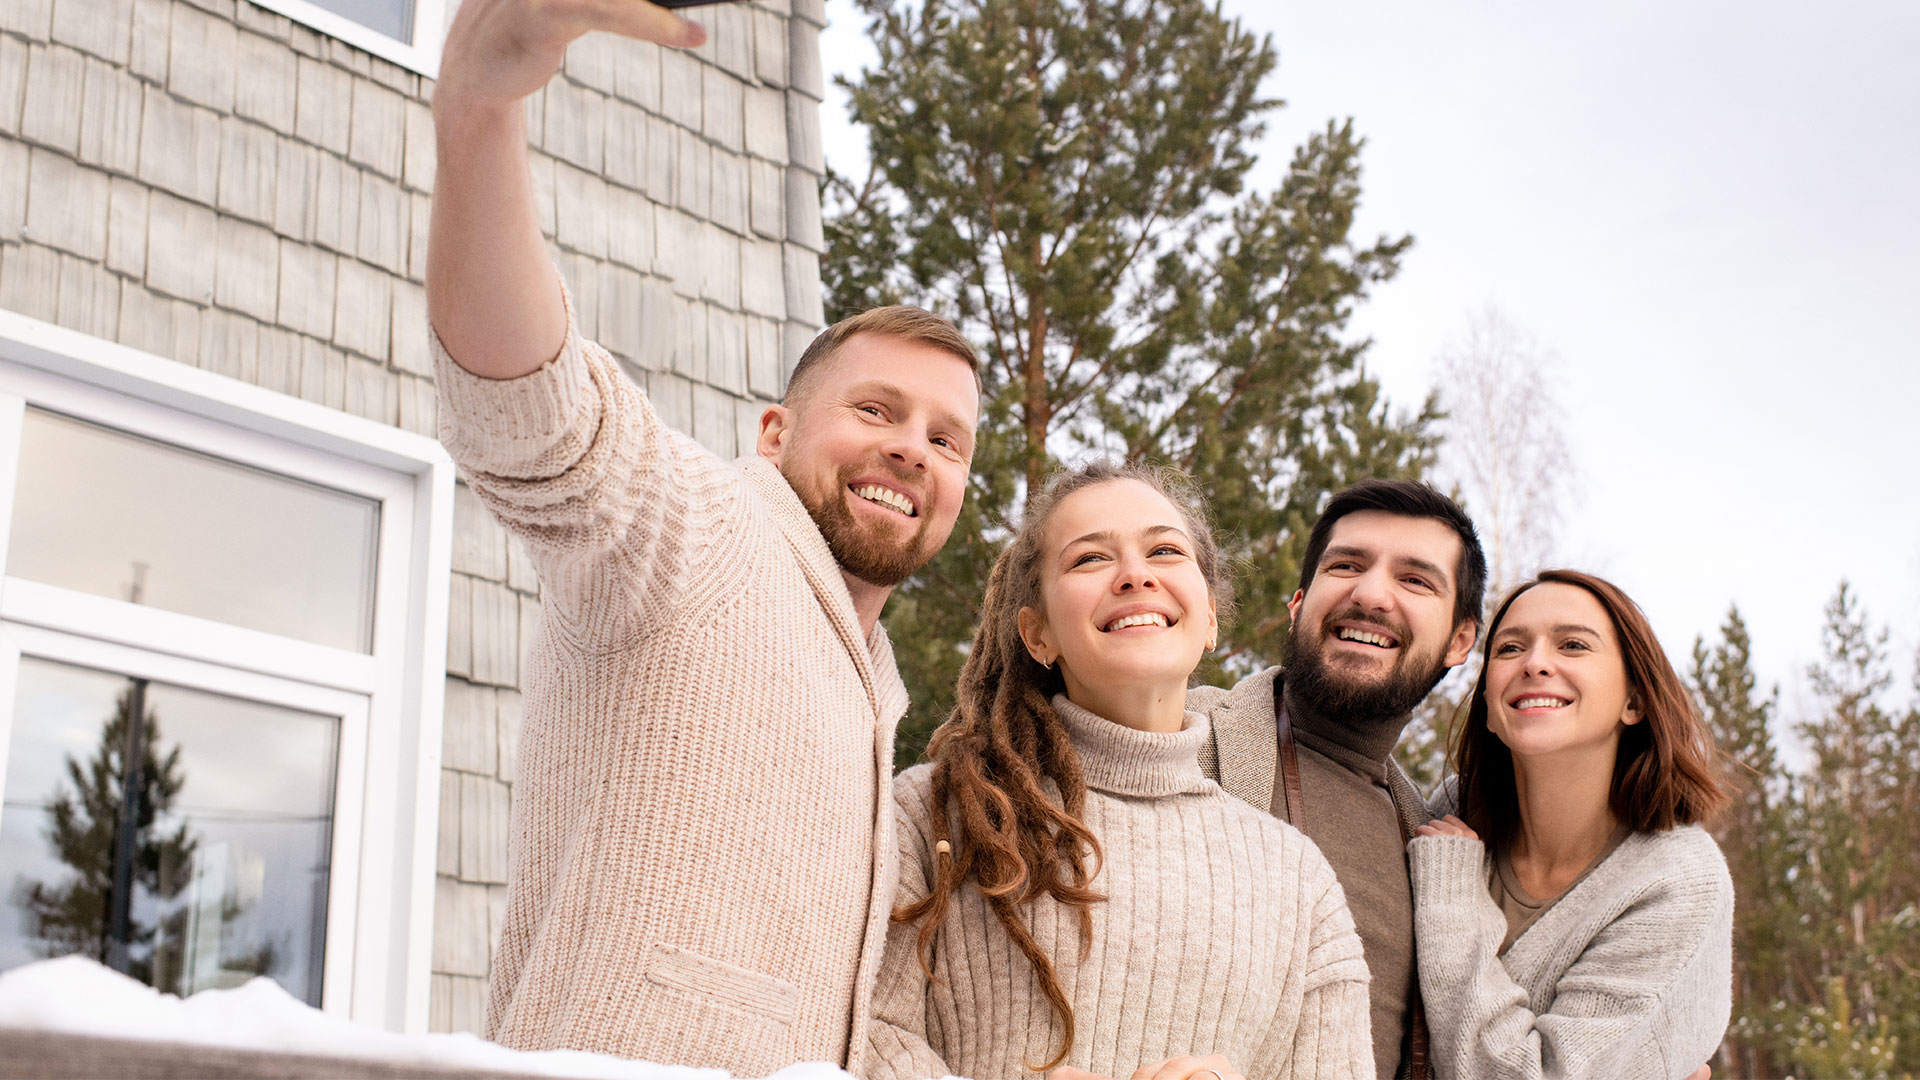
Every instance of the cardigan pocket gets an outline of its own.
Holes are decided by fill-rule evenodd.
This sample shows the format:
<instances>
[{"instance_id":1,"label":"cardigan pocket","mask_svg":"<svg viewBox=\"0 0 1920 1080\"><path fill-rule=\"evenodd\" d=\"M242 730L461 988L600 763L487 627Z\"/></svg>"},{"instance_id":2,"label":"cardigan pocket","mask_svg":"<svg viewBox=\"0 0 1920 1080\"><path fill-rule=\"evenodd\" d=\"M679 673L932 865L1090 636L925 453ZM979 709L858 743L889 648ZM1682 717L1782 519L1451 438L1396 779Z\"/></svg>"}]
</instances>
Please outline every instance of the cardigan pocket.
<instances>
[{"instance_id":1,"label":"cardigan pocket","mask_svg":"<svg viewBox=\"0 0 1920 1080\"><path fill-rule=\"evenodd\" d=\"M748 1014L784 1028L790 1028L797 1016L799 988L791 982L743 967L720 961L665 943L655 943L649 953L645 975L646 981L656 987L690 996L710 1005Z\"/></svg>"}]
</instances>

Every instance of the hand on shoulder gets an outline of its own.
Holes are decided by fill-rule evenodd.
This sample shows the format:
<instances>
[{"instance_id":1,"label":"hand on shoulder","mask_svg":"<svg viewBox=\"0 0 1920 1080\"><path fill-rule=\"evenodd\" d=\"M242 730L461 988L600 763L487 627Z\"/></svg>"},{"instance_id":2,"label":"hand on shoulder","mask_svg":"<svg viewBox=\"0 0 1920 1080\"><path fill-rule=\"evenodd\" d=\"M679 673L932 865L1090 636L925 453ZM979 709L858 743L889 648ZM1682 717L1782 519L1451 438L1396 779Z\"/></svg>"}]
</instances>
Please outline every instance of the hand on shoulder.
<instances>
[{"instance_id":1,"label":"hand on shoulder","mask_svg":"<svg viewBox=\"0 0 1920 1080\"><path fill-rule=\"evenodd\" d=\"M1416 829L1416 836L1455 836L1467 839L1479 839L1476 832L1466 825L1464 821L1451 813L1424 824Z\"/></svg>"}]
</instances>

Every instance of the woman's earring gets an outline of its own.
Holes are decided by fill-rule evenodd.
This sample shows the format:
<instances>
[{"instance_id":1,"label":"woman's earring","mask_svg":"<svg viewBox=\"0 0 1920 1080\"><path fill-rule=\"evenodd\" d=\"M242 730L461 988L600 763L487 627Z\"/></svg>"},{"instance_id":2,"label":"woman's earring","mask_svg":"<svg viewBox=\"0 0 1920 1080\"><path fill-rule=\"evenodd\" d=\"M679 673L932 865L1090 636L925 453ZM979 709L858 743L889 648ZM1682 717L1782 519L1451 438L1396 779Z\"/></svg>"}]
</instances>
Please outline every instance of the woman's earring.
<instances>
[{"instance_id":1,"label":"woman's earring","mask_svg":"<svg viewBox=\"0 0 1920 1080\"><path fill-rule=\"evenodd\" d=\"M1044 669L1051 670L1054 662L1050 659L1043 661L1038 661Z\"/></svg>"}]
</instances>

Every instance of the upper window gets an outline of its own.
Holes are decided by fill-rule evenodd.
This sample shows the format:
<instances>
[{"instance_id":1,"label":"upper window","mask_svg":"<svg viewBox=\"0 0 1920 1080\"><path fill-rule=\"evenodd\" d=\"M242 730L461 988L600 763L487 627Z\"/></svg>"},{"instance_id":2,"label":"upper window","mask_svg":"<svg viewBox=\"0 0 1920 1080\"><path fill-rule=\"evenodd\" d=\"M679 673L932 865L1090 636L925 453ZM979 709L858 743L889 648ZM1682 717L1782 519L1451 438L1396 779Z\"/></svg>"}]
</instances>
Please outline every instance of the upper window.
<instances>
[{"instance_id":1,"label":"upper window","mask_svg":"<svg viewBox=\"0 0 1920 1080\"><path fill-rule=\"evenodd\" d=\"M459 0L250 0L257 5L286 16L361 49L429 77L436 77L444 30Z\"/></svg>"},{"instance_id":2,"label":"upper window","mask_svg":"<svg viewBox=\"0 0 1920 1080\"><path fill-rule=\"evenodd\" d=\"M413 44L415 36L415 4L408 0L314 0L316 5L403 43Z\"/></svg>"},{"instance_id":3,"label":"upper window","mask_svg":"<svg viewBox=\"0 0 1920 1080\"><path fill-rule=\"evenodd\" d=\"M359 652L371 649L375 561L380 502L28 406L22 427L7 574L17 577Z\"/></svg>"},{"instance_id":4,"label":"upper window","mask_svg":"<svg viewBox=\"0 0 1920 1080\"><path fill-rule=\"evenodd\" d=\"M453 466L433 441L0 311L0 970L52 955L86 954L164 991L185 994L265 976L320 1009L396 1030L425 1029L429 978Z\"/></svg>"}]
</instances>

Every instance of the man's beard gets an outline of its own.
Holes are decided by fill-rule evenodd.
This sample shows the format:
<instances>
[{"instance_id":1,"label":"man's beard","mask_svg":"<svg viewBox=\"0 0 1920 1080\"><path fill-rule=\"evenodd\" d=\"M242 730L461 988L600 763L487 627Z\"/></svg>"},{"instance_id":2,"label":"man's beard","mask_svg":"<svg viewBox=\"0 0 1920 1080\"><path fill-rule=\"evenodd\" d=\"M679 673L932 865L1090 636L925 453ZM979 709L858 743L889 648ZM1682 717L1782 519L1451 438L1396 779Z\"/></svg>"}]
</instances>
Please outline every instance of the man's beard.
<instances>
[{"instance_id":1,"label":"man's beard","mask_svg":"<svg viewBox=\"0 0 1920 1080\"><path fill-rule=\"evenodd\" d=\"M1331 722L1359 729L1398 720L1410 713L1432 690L1448 671L1441 648L1423 657L1403 644L1401 656L1385 675L1374 680L1361 673L1334 669L1324 653L1329 626L1335 621L1360 622L1382 627L1403 643L1411 640L1404 628L1391 626L1352 609L1325 619L1317 635L1310 635L1298 620L1291 625L1285 644L1285 678L1288 697L1304 710Z\"/></svg>"},{"instance_id":2,"label":"man's beard","mask_svg":"<svg viewBox=\"0 0 1920 1080\"><path fill-rule=\"evenodd\" d=\"M864 525L855 518L846 499L853 497L848 490L853 476L862 471L872 471L866 466L848 466L839 471L833 490L818 492L790 474L786 478L826 541L832 555L844 571L869 584L889 588L905 580L934 557L939 545L928 542L932 523L924 511L909 521L914 531L903 541L881 534L878 526Z\"/></svg>"}]
</instances>

